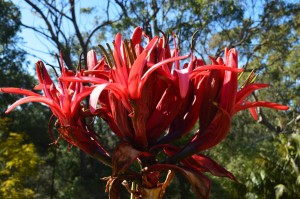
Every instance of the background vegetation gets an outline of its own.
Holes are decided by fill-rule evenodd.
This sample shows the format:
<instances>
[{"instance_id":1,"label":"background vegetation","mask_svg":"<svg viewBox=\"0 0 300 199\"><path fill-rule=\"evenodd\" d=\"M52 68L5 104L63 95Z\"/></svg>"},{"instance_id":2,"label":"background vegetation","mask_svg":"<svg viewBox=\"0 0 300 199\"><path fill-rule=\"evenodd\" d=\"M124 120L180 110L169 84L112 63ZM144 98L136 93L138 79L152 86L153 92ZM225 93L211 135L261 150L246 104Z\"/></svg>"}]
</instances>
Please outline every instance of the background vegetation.
<instances>
[{"instance_id":1,"label":"background vegetation","mask_svg":"<svg viewBox=\"0 0 300 199\"><path fill-rule=\"evenodd\" d=\"M177 33L181 50L186 53L189 49L191 36L197 30L196 54L205 60L208 55L221 56L225 47L236 47L239 53L240 65L248 72L255 70L258 75L258 81L271 84L269 89L259 91L252 96L254 100L262 99L290 105L290 110L285 113L259 109L259 119L256 123L246 111L234 118L229 136L219 145L206 153L237 176L239 183L232 182L227 179L213 178L211 198L300 198L300 71L300 3L296 1L270 0L214 1L198 0L177 0L173 1L159 0L136 1L130 0L107 0L101 8L85 6L82 1L66 0L55 1L43 0L25 0L26 5L40 22L38 25L26 20L21 20L22 10L14 1L5 0L0 2L0 86L16 86L30 89L34 87L35 79L28 71L33 65L27 61L26 52L20 47L23 42L19 35L20 30L29 29L35 31L37 37L48 40L52 46L49 50L49 55L55 59L55 54L62 52L67 65L72 69L77 65L80 53L86 54L88 50L98 45L112 42L114 33L120 32L128 39L134 27L141 26L148 34L157 35L162 30L167 34ZM7 106L17 99L14 96L0 94L0 198L105 198L105 184L99 178L110 175L110 169L89 158L83 153L74 148L68 149L66 143L60 142L59 147L49 146L51 142L47 132L47 125L50 114L42 105L26 105L8 115L3 115ZM181 176L177 176L167 191L166 198L194 198L190 188ZM115 141L104 123L99 121L99 131L105 143L113 145ZM83 19L90 18L88 25L79 23ZM82 62L86 63L85 55ZM64 31L67 25L69 31Z\"/></svg>"}]
</instances>

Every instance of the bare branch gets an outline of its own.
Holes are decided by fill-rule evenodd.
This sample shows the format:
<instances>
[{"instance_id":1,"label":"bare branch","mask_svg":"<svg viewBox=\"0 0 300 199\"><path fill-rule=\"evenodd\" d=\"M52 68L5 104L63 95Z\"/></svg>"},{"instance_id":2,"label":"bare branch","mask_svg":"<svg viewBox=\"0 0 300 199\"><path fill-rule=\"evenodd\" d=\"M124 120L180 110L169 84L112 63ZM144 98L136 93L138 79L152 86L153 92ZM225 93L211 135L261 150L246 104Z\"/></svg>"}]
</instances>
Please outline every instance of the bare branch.
<instances>
[{"instance_id":1,"label":"bare branch","mask_svg":"<svg viewBox=\"0 0 300 199\"><path fill-rule=\"evenodd\" d=\"M281 127L272 125L269 121L268 119L263 112L261 108L258 108L258 112L259 118L258 122L263 125L268 129L273 132L278 133L282 132L283 129ZM257 97L254 92L252 95L254 97L255 101L258 101L258 97Z\"/></svg>"},{"instance_id":2,"label":"bare branch","mask_svg":"<svg viewBox=\"0 0 300 199\"><path fill-rule=\"evenodd\" d=\"M25 26L24 27L32 30L42 35L47 39L52 39L52 37L48 35L44 32L36 28L25 24L21 22L21 26Z\"/></svg>"},{"instance_id":3,"label":"bare branch","mask_svg":"<svg viewBox=\"0 0 300 199\"><path fill-rule=\"evenodd\" d=\"M116 4L119 5L120 9L121 8L123 14L121 14L125 16L125 18L130 18L128 12L127 13L126 2L124 6L123 1L122 2L118 0L115 0ZM130 25L134 26L138 26L136 23L135 25L131 19L130 22L129 20Z\"/></svg>"},{"instance_id":4,"label":"bare branch","mask_svg":"<svg viewBox=\"0 0 300 199\"><path fill-rule=\"evenodd\" d=\"M110 25L114 23L115 23L115 22L120 20L121 16L120 17L120 18L114 21L110 21L108 20L104 22L100 25L98 26L93 30L92 30L87 39L85 43L86 45L87 47L89 43L91 38L92 38L92 37L99 29L104 27L105 26Z\"/></svg>"},{"instance_id":5,"label":"bare branch","mask_svg":"<svg viewBox=\"0 0 300 199\"><path fill-rule=\"evenodd\" d=\"M85 46L84 40L78 26L75 12L75 5L74 0L69 0L70 6L71 4L70 9L72 18L71 22L72 21L75 31L77 37L80 43L80 44L82 47Z\"/></svg>"},{"instance_id":6,"label":"bare branch","mask_svg":"<svg viewBox=\"0 0 300 199\"><path fill-rule=\"evenodd\" d=\"M48 19L40 8L35 4L29 0L25 0L25 2L31 6L42 18L46 24L46 25L51 36L51 38L56 44L59 49L60 49L60 43L57 36L56 36L54 32L51 24Z\"/></svg>"},{"instance_id":7,"label":"bare branch","mask_svg":"<svg viewBox=\"0 0 300 199\"><path fill-rule=\"evenodd\" d=\"M49 8L53 9L53 10L63 17L64 17L69 20L72 21L72 18L67 15L62 11L59 10L54 6L47 1L45 1L45 3L48 7L49 5ZM53 15L55 15L54 12Z\"/></svg>"}]
</instances>

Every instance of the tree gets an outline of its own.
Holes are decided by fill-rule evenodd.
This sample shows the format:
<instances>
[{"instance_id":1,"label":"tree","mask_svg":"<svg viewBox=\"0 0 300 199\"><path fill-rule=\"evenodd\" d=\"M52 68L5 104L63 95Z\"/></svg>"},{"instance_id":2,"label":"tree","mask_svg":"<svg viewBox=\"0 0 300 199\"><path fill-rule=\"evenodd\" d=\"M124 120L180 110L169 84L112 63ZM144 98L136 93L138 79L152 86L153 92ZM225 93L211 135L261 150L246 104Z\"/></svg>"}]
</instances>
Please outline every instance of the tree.
<instances>
[{"instance_id":1,"label":"tree","mask_svg":"<svg viewBox=\"0 0 300 199\"><path fill-rule=\"evenodd\" d=\"M23 88L33 88L35 84L35 80L29 73L29 64L26 60L26 52L22 49L19 48L18 44L23 41L17 35L20 29L21 19L21 14L18 8L10 1L0 1L0 8L2 11L0 18L0 64L1 68L0 73L0 85L3 86L11 86L9 87L19 86ZM49 142L49 137L45 134L40 133L47 130L47 118L49 118L49 113L40 106L40 109L34 108L33 110L31 106L26 105L10 116L10 117L15 123L9 127L11 131L20 132L26 132L38 147L40 151L44 151L45 146L47 146ZM10 104L14 102L19 97L4 94L0 94L0 117L4 117L4 112Z\"/></svg>"},{"instance_id":2,"label":"tree","mask_svg":"<svg viewBox=\"0 0 300 199\"><path fill-rule=\"evenodd\" d=\"M15 86L20 85L23 87L30 87L33 83L33 78L25 70L26 65L25 58L25 52L21 49L17 48L16 44L20 39L16 35L20 28L20 17L21 13L13 3L6 1L1 1L0 6L2 13L0 17L0 63L1 67L0 76L0 85L2 86L6 85ZM16 100L16 98L11 96L5 96L1 95L0 97L1 103L0 107L1 115L9 104Z\"/></svg>"},{"instance_id":3,"label":"tree","mask_svg":"<svg viewBox=\"0 0 300 199\"><path fill-rule=\"evenodd\" d=\"M68 1L64 0L56 2L57 1L44 1L24 0L31 8L34 13L42 20L46 27L39 27L23 22L21 24L23 27L28 28L38 33L48 40L54 45L56 50L51 52L50 53L54 56L59 53L61 53L66 65L73 70L75 64L73 59L75 55L77 61L79 55L82 54L82 59L84 64L86 65L87 61L86 55L92 42L91 41L96 32L100 30L111 24L116 20L110 20L110 15L107 11L105 17L103 17L101 22L97 23L96 27L91 30L84 32L83 31L78 23L78 14L77 5L74 0L70 0ZM64 29L67 24L72 27L74 31L68 34ZM92 10L92 8L82 8L80 13L90 13Z\"/></svg>"},{"instance_id":4,"label":"tree","mask_svg":"<svg viewBox=\"0 0 300 199\"><path fill-rule=\"evenodd\" d=\"M299 29L300 25L298 19L300 5L284 1L276 2L272 1L268 1L262 4L261 16L258 21L253 21L252 24L260 24L261 28L252 36L252 43L243 47L247 60L245 66L248 70L254 69L258 75L258 79L262 82L271 82L271 86L268 90L262 91L252 96L255 100L263 96L290 105L290 111L284 113L270 112L261 108L258 122L264 126L254 125L249 123L249 116L242 114L235 120L232 134L228 137L226 141L215 149L210 152L227 165L226 167L233 171L240 180L241 184L222 183L225 190L232 190L229 192L230 198L250 197L269 198L297 198L297 191L299 184L297 181L299 164L298 155L299 151L297 141L299 134L299 83L300 75L295 66L299 64L299 58L295 55L299 46ZM216 195L217 199L221 195Z\"/></svg>"},{"instance_id":5,"label":"tree","mask_svg":"<svg viewBox=\"0 0 300 199\"><path fill-rule=\"evenodd\" d=\"M9 132L7 123L9 119L5 118L0 118L0 149L1 147L0 156L0 182L1 186L0 191L0 196L3 198L32 198L35 194L33 185L35 184L30 181L33 181L37 172L37 167L41 162L38 156L35 148L32 143L27 143L26 139L26 135L23 133Z\"/></svg>"}]
</instances>

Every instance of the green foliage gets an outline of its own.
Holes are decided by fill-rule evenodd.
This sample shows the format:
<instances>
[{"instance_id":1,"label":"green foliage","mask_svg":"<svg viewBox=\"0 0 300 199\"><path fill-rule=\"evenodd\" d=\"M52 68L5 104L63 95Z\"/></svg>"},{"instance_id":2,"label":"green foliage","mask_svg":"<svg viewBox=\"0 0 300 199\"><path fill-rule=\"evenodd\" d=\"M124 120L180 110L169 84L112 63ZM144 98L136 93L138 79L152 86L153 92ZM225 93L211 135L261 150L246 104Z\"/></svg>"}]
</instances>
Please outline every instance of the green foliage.
<instances>
[{"instance_id":1,"label":"green foliage","mask_svg":"<svg viewBox=\"0 0 300 199\"><path fill-rule=\"evenodd\" d=\"M52 146L48 151L48 155L45 159L46 164L41 168L37 178L41 186L39 190L39 197L42 198L50 197L51 198L60 198L64 199L73 198L106 198L105 187L105 181L102 181L101 178L109 175L111 169L95 161L91 158L87 156L76 148L69 148L65 142L61 142L59 147Z\"/></svg>"},{"instance_id":2,"label":"green foliage","mask_svg":"<svg viewBox=\"0 0 300 199\"><path fill-rule=\"evenodd\" d=\"M299 168L300 164L300 135L298 134L286 135L282 134L278 137L276 137L272 143L262 143L268 145L268 146L261 148L258 157L254 160L257 165L257 169L252 171L250 180L246 183L249 188L249 192L255 194L259 198L299 198L300 196L299 190L300 188L299 180L300 178Z\"/></svg>"},{"instance_id":3,"label":"green foliage","mask_svg":"<svg viewBox=\"0 0 300 199\"><path fill-rule=\"evenodd\" d=\"M266 133L262 127L256 124L250 122L251 118L245 113L235 117L234 126L243 123L245 128L241 127L237 128L228 136L224 142L208 152L209 155L219 162L237 177L239 183L227 181L227 179L213 178L214 184L212 188L212 194L211 198L260 198L264 199L273 198L300 198L299 191L300 186L299 182L300 152L300 133L286 134L282 134Z\"/></svg>"},{"instance_id":4,"label":"green foliage","mask_svg":"<svg viewBox=\"0 0 300 199\"><path fill-rule=\"evenodd\" d=\"M8 132L6 124L6 119L0 119L0 139L1 137L0 146L0 185L0 198L32 198L35 194L31 185L30 181L33 180L35 175L38 164L42 164L41 163L35 149L34 144L25 142L26 137L24 133Z\"/></svg>"},{"instance_id":5,"label":"green foliage","mask_svg":"<svg viewBox=\"0 0 300 199\"><path fill-rule=\"evenodd\" d=\"M85 14L91 14L92 12L95 8L93 7L84 7L86 8L81 8L80 11L80 13Z\"/></svg>"},{"instance_id":6,"label":"green foliage","mask_svg":"<svg viewBox=\"0 0 300 199\"><path fill-rule=\"evenodd\" d=\"M20 23L20 14L21 14L19 10L12 2L8 1L0 1L0 7L2 11L1 10L0 21L0 30L6 30L0 32L0 42L1 44L6 43L6 44L10 42L10 40L14 37L16 33L19 29Z\"/></svg>"},{"instance_id":7,"label":"green foliage","mask_svg":"<svg viewBox=\"0 0 300 199\"><path fill-rule=\"evenodd\" d=\"M1 68L0 73L0 86L16 86L28 87L33 85L33 78L24 70L25 64L25 52L17 47L16 49L16 44L19 39L16 36L16 35L20 28L20 12L17 8L12 2L8 1L0 1L0 7L1 11L0 20L0 64ZM2 114L8 105L18 98L12 96L0 94L0 102L1 100L0 109L0 114Z\"/></svg>"}]
</instances>

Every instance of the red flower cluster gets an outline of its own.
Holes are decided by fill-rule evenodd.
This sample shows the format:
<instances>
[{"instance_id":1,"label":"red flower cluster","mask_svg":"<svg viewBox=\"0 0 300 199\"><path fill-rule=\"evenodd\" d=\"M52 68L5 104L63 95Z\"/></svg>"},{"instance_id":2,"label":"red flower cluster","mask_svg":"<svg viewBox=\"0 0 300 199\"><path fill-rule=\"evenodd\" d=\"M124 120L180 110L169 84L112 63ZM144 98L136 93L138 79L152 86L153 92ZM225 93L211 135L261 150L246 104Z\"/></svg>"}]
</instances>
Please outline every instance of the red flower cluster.
<instances>
[{"instance_id":1,"label":"red flower cluster","mask_svg":"<svg viewBox=\"0 0 300 199\"><path fill-rule=\"evenodd\" d=\"M121 34L117 34L113 44L115 48L109 54L101 47L105 55L99 62L93 50L88 53L88 59L87 70L80 70L75 73L66 69L61 61L61 75L58 79L58 86L51 80L43 63L39 61L36 65L37 72L40 83L36 88L43 90L43 95L17 88L0 88L1 92L27 95L15 103L6 111L9 112L21 104L31 102L40 102L48 105L59 122L58 132L65 140L106 164L112 165L113 169L112 175L108 182L111 197L117 197L116 186L124 180L137 182L141 188L148 189L160 187L159 180L159 173L168 170L183 173L191 183L197 196L201 198L208 198L211 183L203 173L208 172L216 176L224 176L234 179L233 175L208 157L199 153L214 146L223 140L229 131L232 116L239 111L245 109L250 109L253 116L257 117L255 107L261 106L281 110L288 110L287 106L262 101L248 102L247 97L256 90L269 86L265 84L248 83L241 88L238 87L238 73L243 72L238 67L237 53L235 49L225 49L224 58L211 59L212 65L205 65L203 60L194 57L192 51L189 55L181 56L175 42L172 50L165 37L148 38L138 26L134 31L130 41L122 40ZM120 141L113 154L108 154L102 146L97 134L87 124L85 119L93 115L104 119ZM181 145L172 145L173 141L181 139L186 136L192 137L188 142ZM133 171L128 167L136 161L141 165L142 171ZM190 136L191 130L199 121L199 130ZM188 63L181 65L180 60L189 59ZM89 104L82 102L89 96Z\"/></svg>"}]
</instances>

